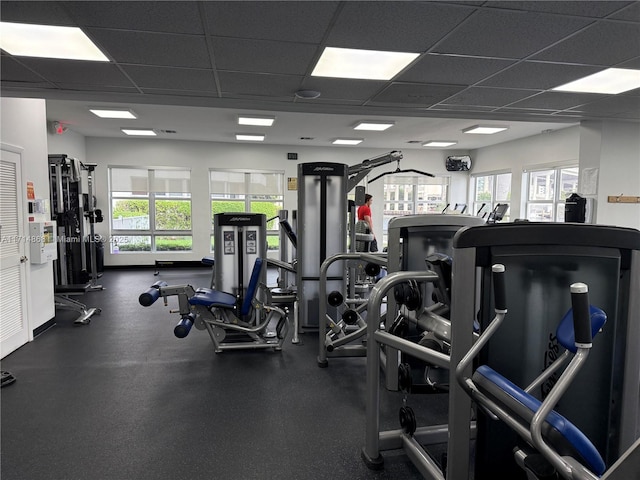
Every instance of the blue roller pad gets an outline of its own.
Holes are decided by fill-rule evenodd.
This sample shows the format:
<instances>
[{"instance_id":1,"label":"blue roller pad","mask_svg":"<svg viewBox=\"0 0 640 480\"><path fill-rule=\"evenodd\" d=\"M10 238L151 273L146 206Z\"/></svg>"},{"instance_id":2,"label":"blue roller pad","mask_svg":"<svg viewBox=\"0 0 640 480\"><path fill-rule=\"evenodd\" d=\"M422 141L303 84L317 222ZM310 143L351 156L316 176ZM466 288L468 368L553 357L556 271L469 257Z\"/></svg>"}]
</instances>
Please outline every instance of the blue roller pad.
<instances>
[{"instance_id":1,"label":"blue roller pad","mask_svg":"<svg viewBox=\"0 0 640 480\"><path fill-rule=\"evenodd\" d=\"M587 467L598 475L602 475L606 468L604 461L595 447L587 437L573 424L557 412L553 411L544 420L562 435L565 439L579 454ZM480 375L490 382L496 385L501 392L522 405L531 412L531 418L540 407L542 402L529 394L495 371L490 367L486 365L482 365L475 370L474 377Z\"/></svg>"},{"instance_id":2,"label":"blue roller pad","mask_svg":"<svg viewBox=\"0 0 640 480\"><path fill-rule=\"evenodd\" d=\"M236 299L234 295L207 288L197 288L195 295L188 299L191 305L201 305L214 307L231 309L231 308L235 307Z\"/></svg>"},{"instance_id":3,"label":"blue roller pad","mask_svg":"<svg viewBox=\"0 0 640 480\"><path fill-rule=\"evenodd\" d=\"M556 332L559 343L566 349L575 354L577 350L575 343L575 338L573 318L573 310L569 309L558 326ZM607 321L606 313L602 310L590 304L590 312L592 336L594 338Z\"/></svg>"}]
</instances>

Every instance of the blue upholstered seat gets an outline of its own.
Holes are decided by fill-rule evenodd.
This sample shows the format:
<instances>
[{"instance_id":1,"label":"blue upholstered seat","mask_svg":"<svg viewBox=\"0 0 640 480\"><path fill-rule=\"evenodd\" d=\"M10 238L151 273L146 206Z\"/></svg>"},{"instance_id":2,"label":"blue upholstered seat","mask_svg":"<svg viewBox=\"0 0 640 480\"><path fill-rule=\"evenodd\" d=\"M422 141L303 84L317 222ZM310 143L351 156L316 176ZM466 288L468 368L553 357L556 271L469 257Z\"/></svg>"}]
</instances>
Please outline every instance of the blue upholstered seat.
<instances>
[{"instance_id":1,"label":"blue upholstered seat","mask_svg":"<svg viewBox=\"0 0 640 480\"><path fill-rule=\"evenodd\" d=\"M231 294L208 288L198 288L193 296L189 299L189 303L193 305L203 305L208 307L212 307L230 309L235 307L236 303L236 297ZM251 309L254 296L259 285L262 268L264 262L262 258L256 258L244 300L240 310L240 315L247 315Z\"/></svg>"},{"instance_id":2,"label":"blue upholstered seat","mask_svg":"<svg viewBox=\"0 0 640 480\"><path fill-rule=\"evenodd\" d=\"M189 303L193 305L201 305L222 308L231 308L235 307L236 299L234 295L208 288L197 288L195 295L189 298Z\"/></svg>"},{"instance_id":3,"label":"blue upholstered seat","mask_svg":"<svg viewBox=\"0 0 640 480\"><path fill-rule=\"evenodd\" d=\"M596 474L601 475L605 472L606 466L600 454L588 438L574 425L559 413L552 411L547 417L542 432L547 442L562 455L570 455L574 457ZM525 391L485 364L476 369L473 375L473 381L482 392L499 403L515 416L529 424L540 407L542 402ZM573 318L573 312L570 308L558 326L556 332L559 343L572 353L576 352ZM599 332L607 320L606 314L599 308L590 305L590 314L593 337Z\"/></svg>"},{"instance_id":4,"label":"blue upholstered seat","mask_svg":"<svg viewBox=\"0 0 640 480\"><path fill-rule=\"evenodd\" d=\"M601 475L605 472L606 466L598 451L588 438L574 425L564 417L553 410L547 417L546 421L554 431L543 428L543 434L550 443L554 449L564 453L569 447L572 451L565 454L578 455L577 459L595 473ZM520 412L519 416L530 422L534 414L540 407L541 401L532 396L485 364L475 370L473 377L474 383L486 394L505 406L513 412ZM487 388L487 382L495 385L495 389ZM525 411L518 406L524 407Z\"/></svg>"}]
</instances>

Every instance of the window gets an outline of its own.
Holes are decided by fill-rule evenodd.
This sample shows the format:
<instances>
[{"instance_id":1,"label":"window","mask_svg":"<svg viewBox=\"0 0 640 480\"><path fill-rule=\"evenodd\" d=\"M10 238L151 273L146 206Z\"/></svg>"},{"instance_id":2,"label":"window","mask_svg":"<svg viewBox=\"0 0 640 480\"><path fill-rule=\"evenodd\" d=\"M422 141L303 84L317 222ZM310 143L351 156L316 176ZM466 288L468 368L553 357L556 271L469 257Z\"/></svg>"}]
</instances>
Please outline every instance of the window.
<instances>
[{"instance_id":1,"label":"window","mask_svg":"<svg viewBox=\"0 0 640 480\"><path fill-rule=\"evenodd\" d=\"M111 215L111 232L112 236L111 253L130 252L186 251L192 250L192 230L190 170L165 168L159 169L116 167L109 167L109 184Z\"/></svg>"},{"instance_id":2,"label":"window","mask_svg":"<svg viewBox=\"0 0 640 480\"><path fill-rule=\"evenodd\" d=\"M383 244L387 246L387 231L389 221L394 217L414 214L431 213L441 213L449 202L449 177L419 177L391 176L385 178L384 191L383 220Z\"/></svg>"},{"instance_id":3,"label":"window","mask_svg":"<svg viewBox=\"0 0 640 480\"><path fill-rule=\"evenodd\" d=\"M511 186L512 174L508 172L503 173L498 173L476 176L472 176L473 197L473 205L470 214L483 215L488 215L498 203L503 204L510 204L511 196ZM504 217L503 221L509 221L510 208Z\"/></svg>"},{"instance_id":4,"label":"window","mask_svg":"<svg viewBox=\"0 0 640 480\"><path fill-rule=\"evenodd\" d=\"M573 193L577 192L578 176L578 167L572 166L532 170L526 173L528 189L526 207L526 218L531 221L542 222L564 222L565 200Z\"/></svg>"},{"instance_id":5,"label":"window","mask_svg":"<svg viewBox=\"0 0 640 480\"><path fill-rule=\"evenodd\" d=\"M274 218L267 223L267 241L269 250L279 250L279 223L274 219L283 208L284 200L284 172L254 171L248 172L229 170L218 170L210 169L211 222L213 227L213 215L218 213L235 212L264 213L268 219ZM211 248L213 252L214 237L212 233L211 238Z\"/></svg>"}]
</instances>

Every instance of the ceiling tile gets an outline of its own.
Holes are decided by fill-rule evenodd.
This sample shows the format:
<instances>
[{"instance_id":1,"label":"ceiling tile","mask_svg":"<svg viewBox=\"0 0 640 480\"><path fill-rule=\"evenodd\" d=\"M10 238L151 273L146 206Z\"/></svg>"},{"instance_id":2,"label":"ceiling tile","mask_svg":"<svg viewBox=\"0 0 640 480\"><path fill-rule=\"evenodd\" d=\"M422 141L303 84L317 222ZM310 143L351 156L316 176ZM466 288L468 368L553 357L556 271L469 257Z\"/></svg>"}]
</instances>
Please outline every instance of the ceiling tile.
<instances>
[{"instance_id":1,"label":"ceiling tile","mask_svg":"<svg viewBox=\"0 0 640 480\"><path fill-rule=\"evenodd\" d=\"M328 1L306 1L302 2L282 1L259 2L251 1L238 1L236 2L203 2L203 7L206 13L206 21L208 25L208 34L224 37L258 39L319 43L322 40L340 2Z\"/></svg>"},{"instance_id":2,"label":"ceiling tile","mask_svg":"<svg viewBox=\"0 0 640 480\"><path fill-rule=\"evenodd\" d=\"M634 118L640 118L640 97L624 96L606 96L608 97L568 110L570 111L583 112L589 114L602 115L606 116L610 115L625 114L630 114L634 115Z\"/></svg>"},{"instance_id":3,"label":"ceiling tile","mask_svg":"<svg viewBox=\"0 0 640 480\"><path fill-rule=\"evenodd\" d=\"M304 82L300 89L314 90L321 92L321 99L341 99L345 100L350 99L362 102L376 95L388 82L383 81L348 79L317 77L308 77Z\"/></svg>"},{"instance_id":4,"label":"ceiling tile","mask_svg":"<svg viewBox=\"0 0 640 480\"><path fill-rule=\"evenodd\" d=\"M367 2L353 1L344 3L344 7L326 40L327 46L350 48L358 48L374 50L393 51L424 52L443 37L447 32L465 19L475 9L458 5L445 5L434 2L384 1Z\"/></svg>"},{"instance_id":5,"label":"ceiling tile","mask_svg":"<svg viewBox=\"0 0 640 480\"><path fill-rule=\"evenodd\" d=\"M640 24L631 24L619 22L610 22L602 21L534 56L533 59L561 62L580 63L594 65L612 66L640 55Z\"/></svg>"},{"instance_id":6,"label":"ceiling tile","mask_svg":"<svg viewBox=\"0 0 640 480\"><path fill-rule=\"evenodd\" d=\"M587 25L591 21L585 19L526 12L486 10L477 12L449 36L435 47L433 51L439 53L451 53L489 57L512 58L524 58L555 42Z\"/></svg>"},{"instance_id":7,"label":"ceiling tile","mask_svg":"<svg viewBox=\"0 0 640 480\"><path fill-rule=\"evenodd\" d=\"M136 85L142 88L158 88L187 90L216 91L215 79L211 70L197 69L186 69L165 67L147 66L134 66L122 66L123 71L131 78Z\"/></svg>"},{"instance_id":8,"label":"ceiling tile","mask_svg":"<svg viewBox=\"0 0 640 480\"><path fill-rule=\"evenodd\" d=\"M91 84L99 86L109 85L116 86L132 86L130 81L124 76L117 66L111 63L99 62L90 62L70 60L65 60L38 58L25 58L21 59L22 63L34 71L38 73L52 82L70 84L82 83L87 85Z\"/></svg>"},{"instance_id":9,"label":"ceiling tile","mask_svg":"<svg viewBox=\"0 0 640 480\"><path fill-rule=\"evenodd\" d=\"M632 3L628 1L594 1L592 0L586 1L564 0L558 1L510 1L488 1L483 6L500 8L559 14L602 18Z\"/></svg>"},{"instance_id":10,"label":"ceiling tile","mask_svg":"<svg viewBox=\"0 0 640 480\"><path fill-rule=\"evenodd\" d=\"M1 13L2 21L8 22L66 26L72 26L76 24L59 2L45 1L5 1L3 0L1 4Z\"/></svg>"},{"instance_id":11,"label":"ceiling tile","mask_svg":"<svg viewBox=\"0 0 640 480\"><path fill-rule=\"evenodd\" d=\"M486 87L471 87L444 101L446 104L469 105L487 106L496 107L502 107L535 94L538 92L531 90L509 89L502 89Z\"/></svg>"},{"instance_id":12,"label":"ceiling tile","mask_svg":"<svg viewBox=\"0 0 640 480\"><path fill-rule=\"evenodd\" d=\"M104 1L75 1L65 3L72 17L77 20L79 25L83 26L172 33L204 34L197 3L185 1L180 2L162 1L128 1L124 2Z\"/></svg>"},{"instance_id":13,"label":"ceiling tile","mask_svg":"<svg viewBox=\"0 0 640 480\"><path fill-rule=\"evenodd\" d=\"M519 108L505 107L494 110L495 113L513 114L513 115L517 114L538 115L551 115L558 111L556 110L541 109L527 108Z\"/></svg>"},{"instance_id":14,"label":"ceiling tile","mask_svg":"<svg viewBox=\"0 0 640 480\"><path fill-rule=\"evenodd\" d=\"M33 83L35 82L40 83L46 83L43 78L26 67L13 58L7 55L2 55L0 67L1 77L3 81L9 81Z\"/></svg>"},{"instance_id":15,"label":"ceiling tile","mask_svg":"<svg viewBox=\"0 0 640 480\"><path fill-rule=\"evenodd\" d=\"M151 95L163 96L178 97L195 97L199 98L212 97L218 97L217 92L209 90L205 91L193 90L184 90L177 88L168 89L158 88L142 88L142 90L145 95L145 97L149 97Z\"/></svg>"},{"instance_id":16,"label":"ceiling tile","mask_svg":"<svg viewBox=\"0 0 640 480\"><path fill-rule=\"evenodd\" d=\"M67 83L62 82L57 85L62 89L69 91L92 92L109 93L136 94L140 93L140 90L134 87L130 87L107 85L102 85L96 86L95 84Z\"/></svg>"},{"instance_id":17,"label":"ceiling tile","mask_svg":"<svg viewBox=\"0 0 640 480\"><path fill-rule=\"evenodd\" d=\"M480 85L497 87L518 88L548 89L556 87L585 76L598 72L602 69L598 67L537 62L523 62L517 64L498 74L480 83Z\"/></svg>"},{"instance_id":18,"label":"ceiling tile","mask_svg":"<svg viewBox=\"0 0 640 480\"><path fill-rule=\"evenodd\" d=\"M242 94L266 96L275 96L280 97L285 96L293 98L294 92L298 90L302 80L302 76L251 73L229 72L219 72L220 89L224 97L230 94Z\"/></svg>"},{"instance_id":19,"label":"ceiling tile","mask_svg":"<svg viewBox=\"0 0 640 480\"><path fill-rule=\"evenodd\" d=\"M630 2L629 6L614 14L608 18L619 20L625 20L629 21L640 22L640 2L636 1L634 2Z\"/></svg>"},{"instance_id":20,"label":"ceiling tile","mask_svg":"<svg viewBox=\"0 0 640 480\"><path fill-rule=\"evenodd\" d=\"M430 111L436 111L440 110L447 111L458 111L463 112L467 111L476 112L491 112L495 110L495 107L478 106L470 105L462 105L444 104L440 103L429 108Z\"/></svg>"},{"instance_id":21,"label":"ceiling tile","mask_svg":"<svg viewBox=\"0 0 640 480\"><path fill-rule=\"evenodd\" d=\"M221 70L268 73L292 74L303 75L307 72L317 50L314 45L260 40L221 38L215 37L213 41L216 67Z\"/></svg>"},{"instance_id":22,"label":"ceiling tile","mask_svg":"<svg viewBox=\"0 0 640 480\"><path fill-rule=\"evenodd\" d=\"M463 86L440 85L420 84L398 83L393 83L373 98L370 103L374 105L379 103L392 104L410 104L416 106L429 106L440 102L452 96L464 88Z\"/></svg>"},{"instance_id":23,"label":"ceiling tile","mask_svg":"<svg viewBox=\"0 0 640 480\"><path fill-rule=\"evenodd\" d=\"M102 47L104 52L117 62L124 63L146 65L157 65L181 67L206 68L212 68L206 42L204 36L199 36L157 33L137 32L107 29L89 28L88 33Z\"/></svg>"},{"instance_id":24,"label":"ceiling tile","mask_svg":"<svg viewBox=\"0 0 640 480\"><path fill-rule=\"evenodd\" d=\"M400 82L418 82L440 84L472 85L489 76L513 64L514 61L472 57L426 54L396 79Z\"/></svg>"},{"instance_id":25,"label":"ceiling tile","mask_svg":"<svg viewBox=\"0 0 640 480\"><path fill-rule=\"evenodd\" d=\"M567 109L591 102L603 97L604 95L583 93L551 92L544 92L539 94L511 104L510 107L521 108L526 108L558 110L562 110Z\"/></svg>"},{"instance_id":26,"label":"ceiling tile","mask_svg":"<svg viewBox=\"0 0 640 480\"><path fill-rule=\"evenodd\" d=\"M1 89L5 89L6 92L7 89L16 88L21 90L38 92L42 90L43 94L49 91L53 91L58 90L57 86L44 81L38 82L30 82L26 83L21 81L13 81L1 79Z\"/></svg>"},{"instance_id":27,"label":"ceiling tile","mask_svg":"<svg viewBox=\"0 0 640 480\"><path fill-rule=\"evenodd\" d=\"M640 69L640 57L637 57L633 59L622 63L617 65L614 66L618 68L623 68Z\"/></svg>"}]
</instances>

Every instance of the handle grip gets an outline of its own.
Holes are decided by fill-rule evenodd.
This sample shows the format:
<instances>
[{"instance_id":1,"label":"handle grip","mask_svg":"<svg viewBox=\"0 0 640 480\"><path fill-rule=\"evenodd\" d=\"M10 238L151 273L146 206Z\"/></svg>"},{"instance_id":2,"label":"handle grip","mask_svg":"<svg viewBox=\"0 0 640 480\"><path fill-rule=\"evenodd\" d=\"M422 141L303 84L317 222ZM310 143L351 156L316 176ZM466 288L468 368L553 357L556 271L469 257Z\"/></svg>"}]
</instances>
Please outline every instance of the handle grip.
<instances>
[{"instance_id":1,"label":"handle grip","mask_svg":"<svg viewBox=\"0 0 640 480\"><path fill-rule=\"evenodd\" d=\"M492 267L492 272L494 291L494 302L496 310L506 311L507 309L506 301L505 272L505 268L503 264L494 264Z\"/></svg>"},{"instance_id":2,"label":"handle grip","mask_svg":"<svg viewBox=\"0 0 640 480\"><path fill-rule=\"evenodd\" d=\"M592 342L591 319L587 285L583 283L575 283L570 286L575 338L575 343L577 347L587 348L591 346Z\"/></svg>"},{"instance_id":3,"label":"handle grip","mask_svg":"<svg viewBox=\"0 0 640 480\"><path fill-rule=\"evenodd\" d=\"M160 287L167 286L167 283L163 281L157 281L146 291L142 293L139 297L139 302L142 306L147 307L153 304L160 296Z\"/></svg>"}]
</instances>

